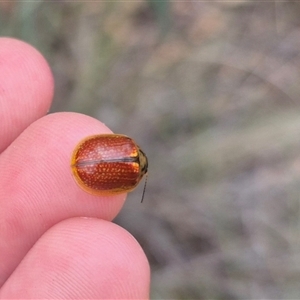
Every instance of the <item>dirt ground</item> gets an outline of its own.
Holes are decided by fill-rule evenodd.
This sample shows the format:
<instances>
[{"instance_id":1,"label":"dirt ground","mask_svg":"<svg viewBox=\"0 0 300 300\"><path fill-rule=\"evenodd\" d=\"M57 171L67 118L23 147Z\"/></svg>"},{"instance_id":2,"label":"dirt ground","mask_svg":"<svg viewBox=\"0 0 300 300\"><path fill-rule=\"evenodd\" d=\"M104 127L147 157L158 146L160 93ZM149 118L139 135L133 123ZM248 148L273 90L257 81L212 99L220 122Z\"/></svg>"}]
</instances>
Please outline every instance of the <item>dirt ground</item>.
<instances>
[{"instance_id":1,"label":"dirt ground","mask_svg":"<svg viewBox=\"0 0 300 300\"><path fill-rule=\"evenodd\" d=\"M69 110L86 113L102 121L115 132L132 136L147 154L149 159L149 177L144 203L140 204L142 186L130 194L122 212L115 221L130 231L142 245L150 261L152 272L152 299L299 299L300 261L300 141L299 137L300 129L300 3L296 1L188 1L116 1L70 2L66 1L0 2L0 34L18 37L34 45L47 57L55 76L56 92L52 112Z\"/></svg>"}]
</instances>

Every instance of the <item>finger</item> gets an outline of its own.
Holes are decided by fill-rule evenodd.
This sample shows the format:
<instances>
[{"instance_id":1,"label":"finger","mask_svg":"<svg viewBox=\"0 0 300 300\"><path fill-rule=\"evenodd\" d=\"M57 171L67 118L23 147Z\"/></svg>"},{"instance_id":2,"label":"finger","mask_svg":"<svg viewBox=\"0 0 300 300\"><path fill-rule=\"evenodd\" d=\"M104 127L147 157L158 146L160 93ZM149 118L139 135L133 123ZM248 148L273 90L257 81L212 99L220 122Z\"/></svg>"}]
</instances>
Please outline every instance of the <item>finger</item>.
<instances>
[{"instance_id":1,"label":"finger","mask_svg":"<svg viewBox=\"0 0 300 300\"><path fill-rule=\"evenodd\" d=\"M148 262L141 248L134 238L126 231L117 225L103 220L95 219L76 218L61 222L52 228L37 242L2 288L0 298L21 299L19 298L36 299L48 298L56 299L149 299L149 288L150 274Z\"/></svg>"},{"instance_id":2,"label":"finger","mask_svg":"<svg viewBox=\"0 0 300 300\"><path fill-rule=\"evenodd\" d=\"M9 276L30 248L43 233L55 224L65 219L78 216L95 217L108 220L112 220L120 210L125 200L125 194L114 196L94 196L85 192L76 184L72 175L70 164L72 152L80 140L89 135L111 132L107 127L95 119L84 115L73 113L57 113L41 118L26 129L4 152L0 157L0 247L0 286Z\"/></svg>"},{"instance_id":3,"label":"finger","mask_svg":"<svg viewBox=\"0 0 300 300\"><path fill-rule=\"evenodd\" d=\"M50 106L53 95L53 78L51 72L47 63L41 54L31 46L19 40L8 38L0 38L0 118L1 122L0 131L0 154L29 124L46 114Z\"/></svg>"}]
</instances>

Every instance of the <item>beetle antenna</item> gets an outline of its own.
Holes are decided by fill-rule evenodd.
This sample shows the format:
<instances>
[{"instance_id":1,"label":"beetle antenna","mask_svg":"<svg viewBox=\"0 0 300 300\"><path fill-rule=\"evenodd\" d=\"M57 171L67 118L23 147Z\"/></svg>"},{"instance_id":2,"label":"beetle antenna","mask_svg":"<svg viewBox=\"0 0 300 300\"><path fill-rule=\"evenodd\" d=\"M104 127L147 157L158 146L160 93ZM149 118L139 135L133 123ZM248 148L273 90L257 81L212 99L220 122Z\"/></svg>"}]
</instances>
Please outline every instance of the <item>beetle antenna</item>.
<instances>
[{"instance_id":1,"label":"beetle antenna","mask_svg":"<svg viewBox=\"0 0 300 300\"><path fill-rule=\"evenodd\" d=\"M146 173L144 186L143 191L141 202L142 204L144 197L146 188L148 176L148 173Z\"/></svg>"}]
</instances>

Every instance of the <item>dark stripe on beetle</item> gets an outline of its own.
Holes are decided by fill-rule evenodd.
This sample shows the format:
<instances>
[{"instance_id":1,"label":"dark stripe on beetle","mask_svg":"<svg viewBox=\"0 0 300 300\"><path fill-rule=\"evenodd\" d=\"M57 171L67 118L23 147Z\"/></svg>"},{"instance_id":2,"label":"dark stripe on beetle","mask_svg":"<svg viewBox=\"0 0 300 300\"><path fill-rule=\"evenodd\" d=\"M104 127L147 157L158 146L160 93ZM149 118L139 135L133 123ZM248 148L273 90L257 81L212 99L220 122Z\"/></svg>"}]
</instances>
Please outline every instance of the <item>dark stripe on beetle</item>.
<instances>
[{"instance_id":1,"label":"dark stripe on beetle","mask_svg":"<svg viewBox=\"0 0 300 300\"><path fill-rule=\"evenodd\" d=\"M111 159L99 160L95 160L79 162L76 163L75 166L79 166L79 167L83 166L87 166L93 164L108 163L125 162L139 162L138 156L134 158L125 158Z\"/></svg>"}]
</instances>

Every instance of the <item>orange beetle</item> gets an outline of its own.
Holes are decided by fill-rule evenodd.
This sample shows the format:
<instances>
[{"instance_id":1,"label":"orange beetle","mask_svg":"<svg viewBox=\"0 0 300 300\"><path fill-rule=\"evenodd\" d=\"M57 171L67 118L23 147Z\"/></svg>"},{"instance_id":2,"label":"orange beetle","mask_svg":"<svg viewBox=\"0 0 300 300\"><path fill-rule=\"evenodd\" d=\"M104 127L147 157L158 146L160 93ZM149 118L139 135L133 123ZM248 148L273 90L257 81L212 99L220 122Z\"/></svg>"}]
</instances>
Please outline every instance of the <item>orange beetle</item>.
<instances>
[{"instance_id":1,"label":"orange beetle","mask_svg":"<svg viewBox=\"0 0 300 300\"><path fill-rule=\"evenodd\" d=\"M145 154L133 140L127 136L118 134L102 134L88 137L81 141L75 149L72 156L71 165L74 177L78 185L85 191L94 195L115 194L133 191L143 177L148 171L148 160ZM146 186L147 176L146 178L141 203L143 200Z\"/></svg>"}]
</instances>

